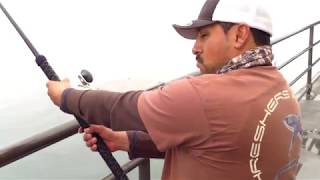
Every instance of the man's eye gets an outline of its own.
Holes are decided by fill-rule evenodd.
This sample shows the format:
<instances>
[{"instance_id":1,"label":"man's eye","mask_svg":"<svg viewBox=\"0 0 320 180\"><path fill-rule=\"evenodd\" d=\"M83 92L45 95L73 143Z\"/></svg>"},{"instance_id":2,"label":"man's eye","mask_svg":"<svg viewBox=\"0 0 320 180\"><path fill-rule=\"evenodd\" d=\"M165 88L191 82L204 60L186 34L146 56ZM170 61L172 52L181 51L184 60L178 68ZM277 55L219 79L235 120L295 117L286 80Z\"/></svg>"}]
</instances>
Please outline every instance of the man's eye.
<instances>
[{"instance_id":1,"label":"man's eye","mask_svg":"<svg viewBox=\"0 0 320 180\"><path fill-rule=\"evenodd\" d=\"M200 36L202 38L204 38L208 36L208 33L201 33Z\"/></svg>"}]
</instances>

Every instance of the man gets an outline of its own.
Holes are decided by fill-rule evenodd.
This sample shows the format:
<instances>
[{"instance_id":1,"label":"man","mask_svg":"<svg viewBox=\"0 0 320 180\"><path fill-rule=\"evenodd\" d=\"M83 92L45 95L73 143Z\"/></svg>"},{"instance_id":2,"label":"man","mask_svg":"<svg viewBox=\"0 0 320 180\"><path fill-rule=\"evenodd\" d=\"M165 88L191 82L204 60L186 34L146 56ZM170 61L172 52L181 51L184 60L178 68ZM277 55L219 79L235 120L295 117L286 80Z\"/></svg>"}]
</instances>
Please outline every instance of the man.
<instances>
[{"instance_id":1,"label":"man","mask_svg":"<svg viewBox=\"0 0 320 180\"><path fill-rule=\"evenodd\" d=\"M84 140L92 150L96 150L96 140L91 134L95 131L102 136L112 150L122 150L129 151L136 148L140 150L132 152L142 155L147 152L152 155L165 151L165 161L162 179L215 179L219 180L250 179L265 180L295 179L299 157L301 142L301 129L299 107L284 78L272 64L273 55L270 45L270 37L272 33L272 27L271 20L266 10L258 4L259 0L207 0L204 5L197 20L185 26L173 25L177 32L182 36L188 39L196 39L192 50L195 55L198 67L203 75L174 81L157 89L150 91L134 91L123 93L104 91L83 91L71 89L67 80L60 82L48 82L48 93L53 102L65 112L80 116L94 124L103 124L104 126L94 125L85 130ZM141 150L137 145L145 147Z\"/></svg>"}]
</instances>

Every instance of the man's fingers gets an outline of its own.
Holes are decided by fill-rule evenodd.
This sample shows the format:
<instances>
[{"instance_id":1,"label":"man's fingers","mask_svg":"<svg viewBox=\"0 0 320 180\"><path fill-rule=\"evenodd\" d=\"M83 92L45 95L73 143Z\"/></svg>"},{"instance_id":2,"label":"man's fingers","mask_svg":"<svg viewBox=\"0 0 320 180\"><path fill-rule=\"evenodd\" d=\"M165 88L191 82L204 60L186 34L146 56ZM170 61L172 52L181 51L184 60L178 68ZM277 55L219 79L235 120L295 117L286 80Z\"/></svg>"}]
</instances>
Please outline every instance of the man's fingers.
<instances>
[{"instance_id":1,"label":"man's fingers","mask_svg":"<svg viewBox=\"0 0 320 180\"><path fill-rule=\"evenodd\" d=\"M106 127L102 125L90 125L90 127L84 130L86 134L87 133L97 133L104 139L108 140L113 138L113 134L111 129Z\"/></svg>"},{"instance_id":2,"label":"man's fingers","mask_svg":"<svg viewBox=\"0 0 320 180\"><path fill-rule=\"evenodd\" d=\"M47 92L50 98L55 105L60 106L61 100L61 96L64 90L71 87L70 84L69 79L65 79L62 81L51 81L49 80L46 85L48 89L48 91Z\"/></svg>"},{"instance_id":3,"label":"man's fingers","mask_svg":"<svg viewBox=\"0 0 320 180\"><path fill-rule=\"evenodd\" d=\"M96 145L97 141L97 139L95 138L93 138L91 139L87 141L86 140L86 145L89 147L91 147L95 145Z\"/></svg>"},{"instance_id":4,"label":"man's fingers","mask_svg":"<svg viewBox=\"0 0 320 180\"><path fill-rule=\"evenodd\" d=\"M83 138L86 143L86 146L90 148L93 151L97 151L97 138L96 138L91 134L95 133L99 134L104 141L105 143L110 142L112 142L115 138L115 132L114 132L109 128L106 127L102 125L90 125L90 127L89 128L85 128L84 131L85 134L84 134Z\"/></svg>"},{"instance_id":5,"label":"man's fingers","mask_svg":"<svg viewBox=\"0 0 320 180\"><path fill-rule=\"evenodd\" d=\"M96 144L90 147L92 148L89 148L93 151L97 151L97 145Z\"/></svg>"},{"instance_id":6,"label":"man's fingers","mask_svg":"<svg viewBox=\"0 0 320 180\"><path fill-rule=\"evenodd\" d=\"M83 137L84 142L85 141L90 141L88 140L92 139L93 135L92 137L92 134L84 134Z\"/></svg>"}]
</instances>

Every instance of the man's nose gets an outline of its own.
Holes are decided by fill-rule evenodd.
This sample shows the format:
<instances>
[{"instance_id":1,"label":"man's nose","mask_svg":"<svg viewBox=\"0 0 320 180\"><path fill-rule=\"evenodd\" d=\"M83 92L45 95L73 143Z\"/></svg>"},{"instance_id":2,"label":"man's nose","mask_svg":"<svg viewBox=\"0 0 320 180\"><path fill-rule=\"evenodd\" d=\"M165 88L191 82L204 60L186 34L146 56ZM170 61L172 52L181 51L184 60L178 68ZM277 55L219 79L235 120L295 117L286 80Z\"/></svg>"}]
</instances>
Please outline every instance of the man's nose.
<instances>
[{"instance_id":1,"label":"man's nose","mask_svg":"<svg viewBox=\"0 0 320 180\"><path fill-rule=\"evenodd\" d=\"M197 40L196 40L192 49L192 53L195 55L199 55L201 53L201 49L199 44Z\"/></svg>"}]
</instances>

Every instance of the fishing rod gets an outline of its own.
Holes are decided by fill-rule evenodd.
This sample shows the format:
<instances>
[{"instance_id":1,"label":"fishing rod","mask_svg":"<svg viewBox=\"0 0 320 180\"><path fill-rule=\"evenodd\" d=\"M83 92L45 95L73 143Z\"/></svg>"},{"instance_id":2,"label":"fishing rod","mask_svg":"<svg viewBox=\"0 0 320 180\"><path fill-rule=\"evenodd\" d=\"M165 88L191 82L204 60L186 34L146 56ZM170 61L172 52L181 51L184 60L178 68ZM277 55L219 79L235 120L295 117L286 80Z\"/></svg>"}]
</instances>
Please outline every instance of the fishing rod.
<instances>
[{"instance_id":1,"label":"fishing rod","mask_svg":"<svg viewBox=\"0 0 320 180\"><path fill-rule=\"evenodd\" d=\"M8 12L4 7L0 1L0 7L8 19L22 38L33 54L35 56L37 65L40 67L49 80L58 81L60 81L60 79L53 69L49 64L45 56L39 54L35 47L33 45L20 28L16 23ZM110 150L101 137L96 133L92 135L97 138L97 150L116 178L116 179L121 180L128 180L128 178L119 164L113 156ZM82 128L87 128L91 125L85 120L81 118L74 115L79 124Z\"/></svg>"}]
</instances>

